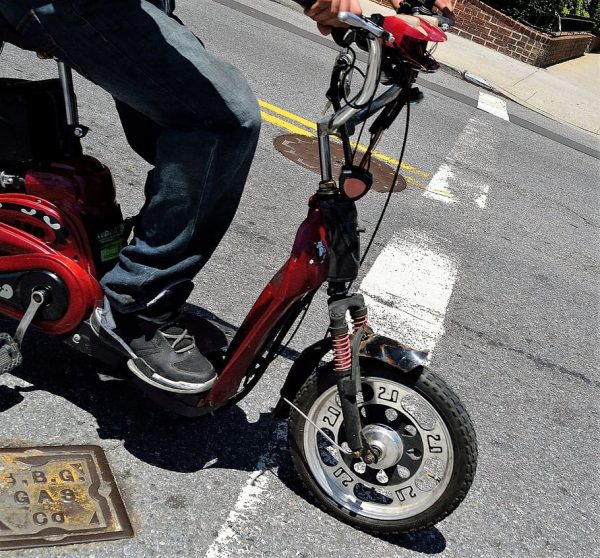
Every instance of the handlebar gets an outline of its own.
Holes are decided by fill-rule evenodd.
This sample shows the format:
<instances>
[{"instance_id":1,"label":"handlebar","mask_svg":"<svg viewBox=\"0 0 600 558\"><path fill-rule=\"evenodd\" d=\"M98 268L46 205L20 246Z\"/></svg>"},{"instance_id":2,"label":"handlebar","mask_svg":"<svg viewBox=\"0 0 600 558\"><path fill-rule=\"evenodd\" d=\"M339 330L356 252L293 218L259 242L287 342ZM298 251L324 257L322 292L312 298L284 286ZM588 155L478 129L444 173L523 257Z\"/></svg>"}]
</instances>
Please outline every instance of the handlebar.
<instances>
[{"instance_id":1,"label":"handlebar","mask_svg":"<svg viewBox=\"0 0 600 558\"><path fill-rule=\"evenodd\" d=\"M371 19L348 12L340 12L337 19L351 28L364 31L368 54L367 70L363 86L353 104L360 106L364 105L371 100L377 88L382 60L382 43L394 44L395 40L394 35ZM345 107L331 118L329 128L332 134L347 122L352 116L358 112L355 108ZM424 15L417 17L434 21L441 26L451 26L453 21L443 16L429 13L428 17ZM399 18L410 18L411 16L398 15ZM377 22L382 22L384 18L380 18Z\"/></svg>"},{"instance_id":2,"label":"handlebar","mask_svg":"<svg viewBox=\"0 0 600 558\"><path fill-rule=\"evenodd\" d=\"M375 23L367 19L349 12L342 12L338 15L338 19L352 27L365 30L369 33L366 38L368 55L367 71L365 77L363 87L354 102L355 105L363 105L370 100L377 87L382 58L382 44L380 39L386 41L394 40L393 36Z\"/></svg>"},{"instance_id":3,"label":"handlebar","mask_svg":"<svg viewBox=\"0 0 600 558\"><path fill-rule=\"evenodd\" d=\"M367 69L363 85L352 106L348 105L342 108L330 116L324 118L317 122L319 149L322 177L322 182L331 181L332 175L329 135L334 134L353 120L359 122L364 120L398 97L402 88L398 85L393 85L383 94L376 99L373 99L378 85L382 60L382 47L383 41L394 40L393 36L375 23L367 19L348 12L342 12L337 17L349 26L367 31L366 40L368 55Z\"/></svg>"},{"instance_id":4,"label":"handlebar","mask_svg":"<svg viewBox=\"0 0 600 558\"><path fill-rule=\"evenodd\" d=\"M339 45L348 47L360 37L359 48L366 48L368 55L368 62L361 90L351 103L348 103L335 112L318 121L317 125L322 184L332 183L330 135L339 134L345 142L345 146L349 145L348 138L355 126L397 100L407 83L392 82L382 94L375 96L380 79L384 44L393 49L398 48L401 57L407 54L402 49L405 41L421 42L446 40L444 34L433 27L438 27L437 23L449 26L452 22L442 16L429 16L429 25L425 24L421 25L425 30L418 29L425 37L410 27L419 27L419 22L416 16L398 16L405 21L389 27L380 16L375 21L349 12L341 12L337 18L353 30L355 34L340 36L336 41ZM338 63L349 55L343 51L338 58ZM398 35L398 42L391 32ZM431 17L435 18L435 23L431 21ZM417 72L413 70L413 79ZM377 24L381 22L386 28Z\"/></svg>"}]
</instances>

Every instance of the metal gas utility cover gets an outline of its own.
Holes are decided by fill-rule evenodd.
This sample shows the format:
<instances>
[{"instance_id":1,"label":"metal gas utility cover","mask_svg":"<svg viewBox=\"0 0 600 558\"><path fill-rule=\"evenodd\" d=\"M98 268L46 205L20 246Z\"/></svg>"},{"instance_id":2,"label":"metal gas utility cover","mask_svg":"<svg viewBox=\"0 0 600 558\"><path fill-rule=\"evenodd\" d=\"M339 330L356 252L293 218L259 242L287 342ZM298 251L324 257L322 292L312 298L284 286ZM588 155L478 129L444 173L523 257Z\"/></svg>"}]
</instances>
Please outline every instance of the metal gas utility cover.
<instances>
[{"instance_id":1,"label":"metal gas utility cover","mask_svg":"<svg viewBox=\"0 0 600 558\"><path fill-rule=\"evenodd\" d=\"M104 453L99 446L61 446L57 447L0 448L0 550L69 544L133 537L133 530Z\"/></svg>"}]
</instances>

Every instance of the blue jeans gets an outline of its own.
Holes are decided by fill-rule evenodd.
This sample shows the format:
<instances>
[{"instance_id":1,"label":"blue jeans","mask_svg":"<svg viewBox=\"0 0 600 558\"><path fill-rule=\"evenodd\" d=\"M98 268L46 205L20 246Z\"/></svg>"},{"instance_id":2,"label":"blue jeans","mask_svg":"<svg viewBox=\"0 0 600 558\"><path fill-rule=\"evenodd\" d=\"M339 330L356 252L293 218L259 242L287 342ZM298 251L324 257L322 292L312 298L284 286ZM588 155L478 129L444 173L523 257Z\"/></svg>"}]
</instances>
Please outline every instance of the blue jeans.
<instances>
[{"instance_id":1,"label":"blue jeans","mask_svg":"<svg viewBox=\"0 0 600 558\"><path fill-rule=\"evenodd\" d=\"M101 281L113 308L122 313L136 312L170 286L193 278L208 260L230 225L237 208L255 151L260 128L260 115L255 97L242 74L234 67L209 53L195 36L172 16L173 0L0 0L0 13L12 23L19 33L47 52L67 62L77 71L113 95L129 142L138 153L154 166L146 182L146 200L138 219L132 242L122 250L117 264Z\"/></svg>"}]
</instances>

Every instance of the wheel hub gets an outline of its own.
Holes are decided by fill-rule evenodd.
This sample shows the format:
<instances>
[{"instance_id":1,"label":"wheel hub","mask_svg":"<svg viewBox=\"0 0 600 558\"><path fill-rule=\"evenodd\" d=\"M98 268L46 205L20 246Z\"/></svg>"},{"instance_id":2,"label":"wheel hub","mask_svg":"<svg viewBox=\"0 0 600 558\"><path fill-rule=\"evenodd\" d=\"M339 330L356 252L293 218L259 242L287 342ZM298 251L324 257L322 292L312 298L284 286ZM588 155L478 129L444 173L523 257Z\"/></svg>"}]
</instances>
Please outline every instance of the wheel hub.
<instances>
[{"instance_id":1,"label":"wheel hub","mask_svg":"<svg viewBox=\"0 0 600 558\"><path fill-rule=\"evenodd\" d=\"M366 426L362 429L362 433L369 446L372 448L377 456L377 462L367 465L374 469L385 469L396 465L402 457L404 448L400 435L394 430L388 426L376 424Z\"/></svg>"}]
</instances>

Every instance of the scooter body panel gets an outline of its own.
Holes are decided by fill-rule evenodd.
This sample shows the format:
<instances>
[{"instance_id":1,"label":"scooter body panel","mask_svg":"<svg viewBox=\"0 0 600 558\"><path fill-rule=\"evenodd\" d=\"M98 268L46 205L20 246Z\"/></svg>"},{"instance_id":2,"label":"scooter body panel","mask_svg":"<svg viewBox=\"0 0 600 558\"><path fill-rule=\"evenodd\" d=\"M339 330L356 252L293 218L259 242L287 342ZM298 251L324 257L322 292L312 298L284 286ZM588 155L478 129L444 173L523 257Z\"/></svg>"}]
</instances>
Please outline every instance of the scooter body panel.
<instances>
[{"instance_id":1,"label":"scooter body panel","mask_svg":"<svg viewBox=\"0 0 600 558\"><path fill-rule=\"evenodd\" d=\"M322 216L314 201L311 202L308 216L298 229L290 258L270 281L262 292L239 329L229 348L224 368L212 388L206 400L212 406L219 406L236 393L238 387L252 364L261 353L273 330L280 322L292 305L309 292L315 290L326 281L329 268L329 258L325 227Z\"/></svg>"},{"instance_id":2,"label":"scooter body panel","mask_svg":"<svg viewBox=\"0 0 600 558\"><path fill-rule=\"evenodd\" d=\"M102 243L101 232L115 228L124 230L120 208L116 202L114 185L109 169L92 157L82 157L73 160L52 163L19 172L12 188L5 188L0 195L0 313L17 320L21 319L26 309L32 288L41 288L47 291L50 301L54 298L54 310L49 302L39 313L33 324L47 334L61 335L75 331L87 317L102 298L102 291L98 282L101 273L113 264L118 251L117 247Z\"/></svg>"}]
</instances>

